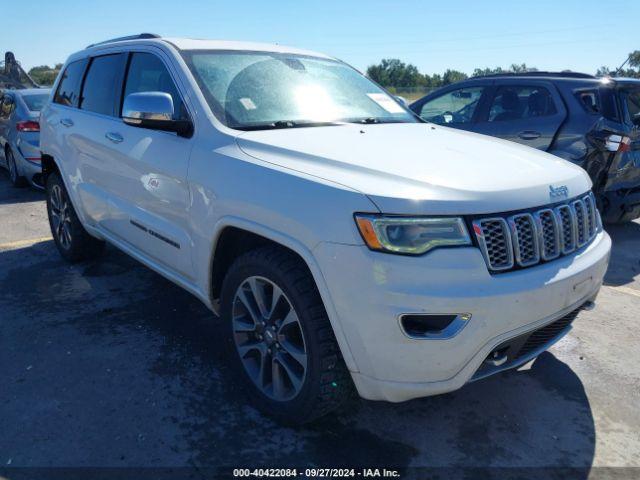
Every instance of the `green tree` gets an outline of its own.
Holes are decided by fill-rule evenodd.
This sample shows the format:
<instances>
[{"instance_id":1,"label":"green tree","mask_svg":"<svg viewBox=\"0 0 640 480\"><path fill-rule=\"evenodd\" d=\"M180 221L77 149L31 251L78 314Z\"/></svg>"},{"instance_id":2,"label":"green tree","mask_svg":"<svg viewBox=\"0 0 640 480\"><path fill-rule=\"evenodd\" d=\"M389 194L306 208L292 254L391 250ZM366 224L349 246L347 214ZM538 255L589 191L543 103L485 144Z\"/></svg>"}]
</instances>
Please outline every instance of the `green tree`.
<instances>
[{"instance_id":1,"label":"green tree","mask_svg":"<svg viewBox=\"0 0 640 480\"><path fill-rule=\"evenodd\" d=\"M484 69L478 68L474 69L472 76L473 77L483 76L496 74L500 74L506 72L501 68L503 67L496 67L494 68L482 68Z\"/></svg>"},{"instance_id":2,"label":"green tree","mask_svg":"<svg viewBox=\"0 0 640 480\"><path fill-rule=\"evenodd\" d=\"M447 85L467 79L468 75L463 72L457 71L458 70L447 69L444 73L442 77L442 84Z\"/></svg>"},{"instance_id":3,"label":"green tree","mask_svg":"<svg viewBox=\"0 0 640 480\"><path fill-rule=\"evenodd\" d=\"M367 68L367 76L381 85L385 87L415 87L424 85L424 78L413 64L406 64L398 59L383 59L378 65L372 65Z\"/></svg>"},{"instance_id":4,"label":"green tree","mask_svg":"<svg viewBox=\"0 0 640 480\"><path fill-rule=\"evenodd\" d=\"M62 67L62 64L57 64L53 67L45 65L37 66L30 69L27 73L39 84L45 86L49 86L53 84L59 72Z\"/></svg>"}]
</instances>

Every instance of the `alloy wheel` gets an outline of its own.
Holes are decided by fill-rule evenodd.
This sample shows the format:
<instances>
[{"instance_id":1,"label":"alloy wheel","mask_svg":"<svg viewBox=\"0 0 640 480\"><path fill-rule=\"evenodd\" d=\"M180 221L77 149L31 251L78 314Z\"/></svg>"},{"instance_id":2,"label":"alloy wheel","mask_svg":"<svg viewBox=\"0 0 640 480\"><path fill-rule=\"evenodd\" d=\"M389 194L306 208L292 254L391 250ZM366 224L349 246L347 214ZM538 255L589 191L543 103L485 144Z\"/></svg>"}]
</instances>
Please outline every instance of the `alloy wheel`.
<instances>
[{"instance_id":1,"label":"alloy wheel","mask_svg":"<svg viewBox=\"0 0 640 480\"><path fill-rule=\"evenodd\" d=\"M307 370L308 360L301 322L292 304L280 287L265 277L253 276L244 280L235 293L232 311L232 325L234 342L245 370L257 388L268 397L276 401L287 401L297 396L303 386Z\"/></svg>"},{"instance_id":2,"label":"alloy wheel","mask_svg":"<svg viewBox=\"0 0 640 480\"><path fill-rule=\"evenodd\" d=\"M54 234L60 245L66 250L70 248L72 240L71 229L70 204L65 193L59 185L53 185L50 197L52 228Z\"/></svg>"}]
</instances>

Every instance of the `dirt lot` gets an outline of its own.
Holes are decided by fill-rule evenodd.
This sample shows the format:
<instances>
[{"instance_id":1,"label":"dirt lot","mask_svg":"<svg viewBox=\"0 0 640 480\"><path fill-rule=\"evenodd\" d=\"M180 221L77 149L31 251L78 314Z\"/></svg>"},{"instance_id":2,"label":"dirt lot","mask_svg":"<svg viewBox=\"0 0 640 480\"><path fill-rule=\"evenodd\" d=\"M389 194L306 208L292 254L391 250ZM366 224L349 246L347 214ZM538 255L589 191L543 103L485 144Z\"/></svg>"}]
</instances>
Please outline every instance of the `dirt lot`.
<instances>
[{"instance_id":1,"label":"dirt lot","mask_svg":"<svg viewBox=\"0 0 640 480\"><path fill-rule=\"evenodd\" d=\"M54 472L67 472L57 478L72 478L67 470L31 470L35 467L168 467L185 475L170 478L207 478L207 467L333 467L345 465L368 467L572 467L571 476L582 478L640 478L640 335L637 322L640 305L640 222L609 229L614 245L611 266L595 310L582 313L570 335L527 367L468 385L455 393L395 405L358 400L339 414L303 428L282 428L246 405L228 370L216 319L199 301L111 247L100 262L69 267L58 255L49 236L42 193L27 189L15 190L0 173L0 478L33 478L37 471L52 479ZM507 478L512 470L496 471L495 478ZM437 469L442 479L453 476Z\"/></svg>"}]
</instances>

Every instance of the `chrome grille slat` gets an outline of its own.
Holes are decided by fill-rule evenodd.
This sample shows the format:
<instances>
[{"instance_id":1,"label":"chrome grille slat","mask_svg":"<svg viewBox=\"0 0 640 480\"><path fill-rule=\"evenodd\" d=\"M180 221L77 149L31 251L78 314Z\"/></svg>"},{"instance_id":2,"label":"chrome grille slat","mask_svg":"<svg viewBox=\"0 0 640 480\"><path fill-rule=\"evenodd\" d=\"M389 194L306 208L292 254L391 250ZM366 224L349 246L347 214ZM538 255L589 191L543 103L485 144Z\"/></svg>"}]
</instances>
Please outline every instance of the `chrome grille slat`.
<instances>
[{"instance_id":1,"label":"chrome grille slat","mask_svg":"<svg viewBox=\"0 0 640 480\"><path fill-rule=\"evenodd\" d=\"M586 221L587 215L585 206L583 200L577 200L573 202L572 201L571 206L574 212L575 218L576 234L577 246L580 247L584 245L588 240L588 235Z\"/></svg>"},{"instance_id":2,"label":"chrome grille slat","mask_svg":"<svg viewBox=\"0 0 640 480\"><path fill-rule=\"evenodd\" d=\"M510 232L507 223L504 218L497 217L495 218L488 218L473 222L474 230L486 261L490 269L496 271L506 270L512 268L514 264L513 253L513 249Z\"/></svg>"},{"instance_id":3,"label":"chrome grille slat","mask_svg":"<svg viewBox=\"0 0 640 480\"><path fill-rule=\"evenodd\" d=\"M597 228L596 212L596 208L592 193L589 195L583 198L587 213L587 225L588 235L590 239L595 233Z\"/></svg>"},{"instance_id":4,"label":"chrome grille slat","mask_svg":"<svg viewBox=\"0 0 640 480\"><path fill-rule=\"evenodd\" d=\"M529 212L516 213L509 216L496 216L472 220L474 231L489 270L496 272L500 272L519 267L529 267L544 261L551 261L563 255L567 255L588 244L596 235L601 227L593 194L589 194L554 207L548 207Z\"/></svg>"},{"instance_id":5,"label":"chrome grille slat","mask_svg":"<svg viewBox=\"0 0 640 480\"><path fill-rule=\"evenodd\" d=\"M560 230L557 218L552 209L543 209L538 211L534 214L537 222L541 257L543 260L548 261L556 258L561 254L560 237Z\"/></svg>"},{"instance_id":6,"label":"chrome grille slat","mask_svg":"<svg viewBox=\"0 0 640 480\"><path fill-rule=\"evenodd\" d=\"M511 231L513 241L514 255L517 264L524 267L538 263L540 259L539 254L539 240L533 216L528 213L523 214L519 214L509 217L508 221Z\"/></svg>"},{"instance_id":7,"label":"chrome grille slat","mask_svg":"<svg viewBox=\"0 0 640 480\"><path fill-rule=\"evenodd\" d=\"M569 205L562 205L554 209L557 216L559 224L561 228L561 233L560 237L562 254L568 254L574 251L576 247L576 221L574 212Z\"/></svg>"}]
</instances>

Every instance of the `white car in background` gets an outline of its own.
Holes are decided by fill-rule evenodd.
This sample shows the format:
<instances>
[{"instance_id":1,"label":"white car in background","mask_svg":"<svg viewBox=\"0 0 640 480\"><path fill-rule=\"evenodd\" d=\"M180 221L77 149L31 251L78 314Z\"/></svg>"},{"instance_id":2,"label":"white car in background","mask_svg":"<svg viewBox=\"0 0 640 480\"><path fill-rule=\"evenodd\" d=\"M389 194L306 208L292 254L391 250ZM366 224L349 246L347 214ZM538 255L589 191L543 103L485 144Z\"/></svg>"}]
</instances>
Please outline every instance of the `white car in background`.
<instances>
[{"instance_id":1,"label":"white car in background","mask_svg":"<svg viewBox=\"0 0 640 480\"><path fill-rule=\"evenodd\" d=\"M321 54L274 45L166 38L145 34L102 42L72 55L66 63L41 118L41 149L51 227L61 255L72 262L94 257L109 242L197 296L224 321L239 380L245 384L256 406L286 422L305 422L321 416L338 405L353 385L363 398L396 402L455 390L469 382L531 360L567 332L580 309L592 307L607 268L611 242L603 230L585 171L557 157L509 142L424 123L376 85L344 63Z\"/></svg>"}]
</instances>

